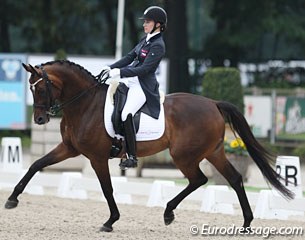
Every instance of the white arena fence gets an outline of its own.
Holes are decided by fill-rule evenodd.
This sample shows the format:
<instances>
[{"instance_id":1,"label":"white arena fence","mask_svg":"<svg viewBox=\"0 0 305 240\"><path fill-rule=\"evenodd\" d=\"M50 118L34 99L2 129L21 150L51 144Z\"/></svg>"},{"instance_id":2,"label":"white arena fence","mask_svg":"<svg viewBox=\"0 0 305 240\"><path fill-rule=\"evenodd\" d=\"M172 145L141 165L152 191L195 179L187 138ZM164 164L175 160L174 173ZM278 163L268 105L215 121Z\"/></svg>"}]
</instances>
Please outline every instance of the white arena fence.
<instances>
[{"instance_id":1,"label":"white arena fence","mask_svg":"<svg viewBox=\"0 0 305 240\"><path fill-rule=\"evenodd\" d=\"M53 189L52 193L59 197L81 199L88 199L91 192L103 196L100 185L97 178L84 177L81 172L74 172L52 173L39 172L33 178L25 190L26 193L40 195L48 194L49 188ZM146 206L151 207L165 207L167 202L183 190L186 186L177 185L172 181L166 181L156 180L152 183L130 181L125 177L112 177L112 181L114 192L114 196L117 202L123 204L134 204L133 197L142 196L147 198ZM288 201L272 190L263 190L258 193L252 192L246 192L251 206L254 207L254 215L256 218L269 219L287 219L291 216L304 216L305 210L305 197L298 197L293 200ZM195 191L185 199L195 201L201 205L199 210L203 212L213 213L236 214L236 206L240 208L238 199L235 192L226 186L220 186L209 185L209 186L200 188ZM14 187L25 173L25 170L14 172L0 170L0 190L8 190L12 191ZM102 202L106 199L102 197Z\"/></svg>"}]
</instances>

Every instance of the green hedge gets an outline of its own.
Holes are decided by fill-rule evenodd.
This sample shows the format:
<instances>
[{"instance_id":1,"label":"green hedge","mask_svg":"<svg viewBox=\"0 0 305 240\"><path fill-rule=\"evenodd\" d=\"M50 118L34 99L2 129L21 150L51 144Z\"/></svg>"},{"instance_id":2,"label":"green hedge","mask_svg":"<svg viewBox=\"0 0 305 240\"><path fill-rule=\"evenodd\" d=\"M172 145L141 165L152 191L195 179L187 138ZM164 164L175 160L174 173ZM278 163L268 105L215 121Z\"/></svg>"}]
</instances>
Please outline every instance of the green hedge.
<instances>
[{"instance_id":1,"label":"green hedge","mask_svg":"<svg viewBox=\"0 0 305 240\"><path fill-rule=\"evenodd\" d=\"M203 96L213 99L227 101L237 106L239 110L243 113L244 112L243 91L241 84L240 75L239 71L235 68L215 67L217 68L211 68L206 71L202 84L203 88L202 93Z\"/></svg>"}]
</instances>

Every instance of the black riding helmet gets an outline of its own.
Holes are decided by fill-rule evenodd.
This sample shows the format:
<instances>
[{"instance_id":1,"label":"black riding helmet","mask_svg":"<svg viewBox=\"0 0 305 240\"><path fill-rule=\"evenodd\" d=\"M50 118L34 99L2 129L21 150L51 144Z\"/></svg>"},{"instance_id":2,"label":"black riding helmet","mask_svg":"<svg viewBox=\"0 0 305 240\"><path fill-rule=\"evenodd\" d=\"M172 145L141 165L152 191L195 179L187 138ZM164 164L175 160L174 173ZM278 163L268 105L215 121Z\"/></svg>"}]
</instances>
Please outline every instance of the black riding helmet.
<instances>
[{"instance_id":1,"label":"black riding helmet","mask_svg":"<svg viewBox=\"0 0 305 240\"><path fill-rule=\"evenodd\" d=\"M152 7L148 7L144 12L142 17L138 19L151 20L155 21L155 25L152 31L150 32L153 33L156 29L156 23L160 23L161 26L160 27L161 32L162 32L166 29L167 19L167 15L166 11L162 8L157 6L150 6Z\"/></svg>"}]
</instances>

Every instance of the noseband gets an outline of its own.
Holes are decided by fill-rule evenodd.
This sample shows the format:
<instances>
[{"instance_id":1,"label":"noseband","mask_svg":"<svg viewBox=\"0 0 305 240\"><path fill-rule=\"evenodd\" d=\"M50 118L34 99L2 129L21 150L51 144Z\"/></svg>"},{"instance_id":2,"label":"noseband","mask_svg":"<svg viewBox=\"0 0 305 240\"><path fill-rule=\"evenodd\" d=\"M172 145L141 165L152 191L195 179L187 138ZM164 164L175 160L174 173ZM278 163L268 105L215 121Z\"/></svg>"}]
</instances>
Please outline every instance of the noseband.
<instances>
[{"instance_id":1,"label":"noseband","mask_svg":"<svg viewBox=\"0 0 305 240\"><path fill-rule=\"evenodd\" d=\"M61 110L66 106L72 103L84 95L90 90L95 87L99 84L98 82L87 89L86 89L65 102L61 103L57 103L56 99L54 99L51 89L52 86L52 82L49 78L44 68L40 65L41 66L36 66L40 69L42 73L42 77L32 84L30 84L32 91L35 91L35 85L39 83L40 81L44 81L46 86L46 97L49 101L48 100L48 104L38 104L34 103L33 106L35 108L42 108L46 110L46 114L51 115L49 116L54 116Z\"/></svg>"}]
</instances>

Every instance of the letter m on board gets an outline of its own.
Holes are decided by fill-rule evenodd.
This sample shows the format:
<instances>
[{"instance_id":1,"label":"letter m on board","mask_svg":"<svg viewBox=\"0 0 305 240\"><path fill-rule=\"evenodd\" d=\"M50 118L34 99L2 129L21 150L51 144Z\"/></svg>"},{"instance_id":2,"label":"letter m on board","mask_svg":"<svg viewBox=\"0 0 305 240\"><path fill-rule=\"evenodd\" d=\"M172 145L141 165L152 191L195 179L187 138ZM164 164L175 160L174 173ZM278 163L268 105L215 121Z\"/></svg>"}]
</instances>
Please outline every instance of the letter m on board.
<instances>
[{"instance_id":1,"label":"letter m on board","mask_svg":"<svg viewBox=\"0 0 305 240\"><path fill-rule=\"evenodd\" d=\"M19 154L19 146L16 146L15 150L14 152L11 146L9 146L8 151L8 162L12 162L13 163L18 162L20 161Z\"/></svg>"}]
</instances>

